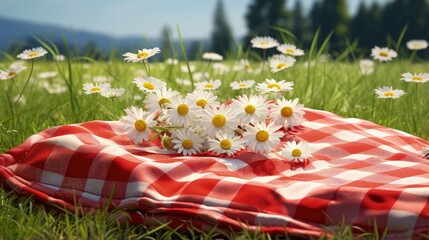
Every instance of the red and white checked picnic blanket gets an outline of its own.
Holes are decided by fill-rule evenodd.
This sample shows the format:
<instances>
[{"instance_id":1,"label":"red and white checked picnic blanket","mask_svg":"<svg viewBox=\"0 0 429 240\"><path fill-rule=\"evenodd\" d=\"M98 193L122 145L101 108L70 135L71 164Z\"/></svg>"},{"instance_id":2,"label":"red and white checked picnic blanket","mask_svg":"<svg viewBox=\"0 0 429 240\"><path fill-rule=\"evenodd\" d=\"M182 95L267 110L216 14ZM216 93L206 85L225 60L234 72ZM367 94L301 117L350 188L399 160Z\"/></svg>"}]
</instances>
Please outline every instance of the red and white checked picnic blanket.
<instances>
[{"instance_id":1,"label":"red and white checked picnic blanket","mask_svg":"<svg viewBox=\"0 0 429 240\"><path fill-rule=\"evenodd\" d=\"M216 226L220 229L257 229L276 234L286 231L290 234L323 235L343 223L370 230L375 222L380 229L388 229L389 237L417 236L429 232L429 161L422 157L421 151L429 142L409 134L355 118L343 118L328 112L306 109L305 121L302 126L288 132L283 140L293 140L309 142L315 151L308 167L292 170L290 164L274 153L265 156L245 151L232 158L221 158L204 154L193 156L182 156L160 148L156 141L135 146L123 132L121 122L94 121L51 128L29 137L23 144L0 155L0 173L2 181L10 188L25 195L31 195L45 203L73 209L77 200L85 211L102 207L111 200L112 204L128 212L135 223L150 224L154 222L169 222L173 225L188 224L204 229L210 229Z\"/></svg>"}]
</instances>

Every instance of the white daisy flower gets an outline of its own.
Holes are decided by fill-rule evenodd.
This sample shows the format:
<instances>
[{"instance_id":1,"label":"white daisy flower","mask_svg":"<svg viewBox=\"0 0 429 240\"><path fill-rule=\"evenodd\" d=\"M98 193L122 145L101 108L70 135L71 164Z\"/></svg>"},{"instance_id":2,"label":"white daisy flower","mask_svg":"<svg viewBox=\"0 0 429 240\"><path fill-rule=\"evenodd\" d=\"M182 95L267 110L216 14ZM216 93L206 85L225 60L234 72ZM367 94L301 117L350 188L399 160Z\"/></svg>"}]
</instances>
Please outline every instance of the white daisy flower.
<instances>
[{"instance_id":1,"label":"white daisy flower","mask_svg":"<svg viewBox=\"0 0 429 240\"><path fill-rule=\"evenodd\" d=\"M146 92L150 93L151 92L155 92L156 90L160 90L167 85L166 84L164 81L153 77L136 77L138 78L134 78L133 84L134 82L140 90Z\"/></svg>"},{"instance_id":2,"label":"white daisy flower","mask_svg":"<svg viewBox=\"0 0 429 240\"><path fill-rule=\"evenodd\" d=\"M378 98L391 98L396 99L400 97L406 93L403 90L393 89L393 87L389 87L385 86L383 87L381 87L374 90L375 92L378 96Z\"/></svg>"},{"instance_id":3,"label":"white daisy flower","mask_svg":"<svg viewBox=\"0 0 429 240\"><path fill-rule=\"evenodd\" d=\"M250 123L254 124L258 122L264 122L268 114L268 104L266 95L262 96L256 96L252 95L249 97L246 95L242 95L233 100L233 102L231 106L237 114L237 117L239 120L240 125L245 125Z\"/></svg>"},{"instance_id":4,"label":"white daisy flower","mask_svg":"<svg viewBox=\"0 0 429 240\"><path fill-rule=\"evenodd\" d=\"M279 46L279 45L278 41L271 37L266 36L262 37L256 37L250 40L253 48L267 49Z\"/></svg>"},{"instance_id":5,"label":"white daisy flower","mask_svg":"<svg viewBox=\"0 0 429 240\"><path fill-rule=\"evenodd\" d=\"M140 50L139 49L137 54L129 52L128 52L122 55L126 58L124 58L124 61L131 62L139 62L147 59L153 56L161 51L158 47L154 47L156 48L149 49L143 48L145 49Z\"/></svg>"},{"instance_id":6,"label":"white daisy flower","mask_svg":"<svg viewBox=\"0 0 429 240\"><path fill-rule=\"evenodd\" d=\"M188 70L188 66L186 65L182 65L180 68L182 72L186 72L187 74ZM197 69L196 68L195 65L191 64L189 64L190 71L193 72Z\"/></svg>"},{"instance_id":7,"label":"white daisy flower","mask_svg":"<svg viewBox=\"0 0 429 240\"><path fill-rule=\"evenodd\" d=\"M218 79L214 80L205 81L197 83L196 84L196 89L206 90L210 91L218 89L221 85L221 81Z\"/></svg>"},{"instance_id":8,"label":"white daisy flower","mask_svg":"<svg viewBox=\"0 0 429 240\"><path fill-rule=\"evenodd\" d=\"M377 46L375 46L371 51L371 55L375 60L384 61L389 61L396 57L397 57L397 55L396 51L393 50L386 47L381 48Z\"/></svg>"},{"instance_id":9,"label":"white daisy flower","mask_svg":"<svg viewBox=\"0 0 429 240\"><path fill-rule=\"evenodd\" d=\"M172 139L173 149L177 149L179 154L188 155L192 155L197 153L201 151L203 141L200 137L195 135L193 132L186 129L182 130L179 130L175 131L175 137L176 138Z\"/></svg>"},{"instance_id":10,"label":"white daisy flower","mask_svg":"<svg viewBox=\"0 0 429 240\"><path fill-rule=\"evenodd\" d=\"M213 68L217 74L222 75L229 72L230 71L229 67L225 64L221 63L214 63L212 67L213 67Z\"/></svg>"},{"instance_id":11,"label":"white daisy flower","mask_svg":"<svg viewBox=\"0 0 429 240\"><path fill-rule=\"evenodd\" d=\"M111 88L111 85L108 83L84 83L83 86L83 90L85 90L84 94L88 95L91 94L101 93L101 92Z\"/></svg>"},{"instance_id":12,"label":"white daisy flower","mask_svg":"<svg viewBox=\"0 0 429 240\"><path fill-rule=\"evenodd\" d=\"M177 78L175 79L176 83L177 83L181 85L187 86L191 86L192 84L192 83L189 79Z\"/></svg>"},{"instance_id":13,"label":"white daisy flower","mask_svg":"<svg viewBox=\"0 0 429 240\"><path fill-rule=\"evenodd\" d=\"M232 133L218 133L214 139L209 139L209 151L215 152L217 154L225 154L230 157L231 156L232 156L238 151L245 148L245 143L243 139L239 136L237 136Z\"/></svg>"},{"instance_id":14,"label":"white daisy flower","mask_svg":"<svg viewBox=\"0 0 429 240\"><path fill-rule=\"evenodd\" d=\"M25 50L21 53L17 55L17 58L19 58L23 60L26 60L38 58L43 56L47 54L48 53L45 49L41 47L36 47L38 48L34 48Z\"/></svg>"},{"instance_id":15,"label":"white daisy flower","mask_svg":"<svg viewBox=\"0 0 429 240\"><path fill-rule=\"evenodd\" d=\"M303 121L303 116L305 113L303 109L304 105L298 103L300 99L296 98L293 100L289 100L283 99L277 100L277 105L272 105L271 109L270 118L277 124L282 125L286 128L292 128L302 123Z\"/></svg>"},{"instance_id":16,"label":"white daisy flower","mask_svg":"<svg viewBox=\"0 0 429 240\"><path fill-rule=\"evenodd\" d=\"M270 66L273 73L281 71L285 69L293 66L296 60L296 59L290 56L280 55L273 55L269 60Z\"/></svg>"},{"instance_id":17,"label":"white daisy flower","mask_svg":"<svg viewBox=\"0 0 429 240\"><path fill-rule=\"evenodd\" d=\"M277 49L278 51L284 54L289 55L296 56L300 56L304 55L304 51L300 49L298 49L295 45L291 44L282 44L277 47Z\"/></svg>"},{"instance_id":18,"label":"white daisy flower","mask_svg":"<svg viewBox=\"0 0 429 240\"><path fill-rule=\"evenodd\" d=\"M425 83L429 81L429 73L415 73L413 74L409 73L405 73L401 75L403 77L399 80L402 80L408 82L421 83Z\"/></svg>"},{"instance_id":19,"label":"white daisy flower","mask_svg":"<svg viewBox=\"0 0 429 240\"><path fill-rule=\"evenodd\" d=\"M374 61L373 61L369 59L363 59L359 61L359 65L360 73L363 75L369 75L373 73L374 71Z\"/></svg>"},{"instance_id":20,"label":"white daisy flower","mask_svg":"<svg viewBox=\"0 0 429 240\"><path fill-rule=\"evenodd\" d=\"M38 74L38 78L44 79L53 78L57 76L58 74L58 72L52 71L48 71L46 72L42 72Z\"/></svg>"},{"instance_id":21,"label":"white daisy flower","mask_svg":"<svg viewBox=\"0 0 429 240\"><path fill-rule=\"evenodd\" d=\"M169 58L165 60L165 63L168 65L176 65L180 62L176 59Z\"/></svg>"},{"instance_id":22,"label":"white daisy flower","mask_svg":"<svg viewBox=\"0 0 429 240\"><path fill-rule=\"evenodd\" d=\"M103 89L100 93L100 95L106 98L115 98L121 96L125 93L125 89L123 88L112 88L108 89Z\"/></svg>"},{"instance_id":23,"label":"white daisy flower","mask_svg":"<svg viewBox=\"0 0 429 240\"><path fill-rule=\"evenodd\" d=\"M157 90L148 94L144 101L145 108L150 112L159 112L166 108L166 103L171 103L171 99L179 95L179 92L173 90L164 86L161 90Z\"/></svg>"},{"instance_id":24,"label":"white daisy flower","mask_svg":"<svg viewBox=\"0 0 429 240\"><path fill-rule=\"evenodd\" d=\"M178 126L182 126L186 127L197 121L199 116L201 112L201 108L197 106L193 103L179 95L175 97L171 98L171 103L166 103L165 105L168 109L166 112L168 121L173 125Z\"/></svg>"},{"instance_id":25,"label":"white daisy flower","mask_svg":"<svg viewBox=\"0 0 429 240\"><path fill-rule=\"evenodd\" d=\"M411 40L407 42L406 45L409 50L419 50L426 49L428 46L428 42L425 40Z\"/></svg>"},{"instance_id":26,"label":"white daisy flower","mask_svg":"<svg viewBox=\"0 0 429 240\"><path fill-rule=\"evenodd\" d=\"M217 53L211 52L205 52L207 53L203 53L202 58L202 59L212 61L221 61L223 60L223 56Z\"/></svg>"},{"instance_id":27,"label":"white daisy flower","mask_svg":"<svg viewBox=\"0 0 429 240\"><path fill-rule=\"evenodd\" d=\"M192 102L198 106L203 109L209 106L216 107L220 105L220 104L217 100L216 102L217 97L213 93L209 91L205 91L200 89L197 89L192 92L193 93L188 93L186 97L187 100L191 102Z\"/></svg>"},{"instance_id":28,"label":"white daisy flower","mask_svg":"<svg viewBox=\"0 0 429 240\"><path fill-rule=\"evenodd\" d=\"M206 72L196 72L192 74L194 80L198 81L205 80L209 78L209 74Z\"/></svg>"},{"instance_id":29,"label":"white daisy flower","mask_svg":"<svg viewBox=\"0 0 429 240\"><path fill-rule=\"evenodd\" d=\"M240 82L235 81L230 83L231 88L234 90L240 90L252 88L255 83L255 81L253 80L244 80L242 81L238 81Z\"/></svg>"},{"instance_id":30,"label":"white daisy flower","mask_svg":"<svg viewBox=\"0 0 429 240\"><path fill-rule=\"evenodd\" d=\"M200 121L201 125L205 127L209 137L213 137L219 132L233 132L237 127L238 123L236 117L237 113L229 106L223 104L216 108L210 107L206 107L202 112L201 120Z\"/></svg>"},{"instance_id":31,"label":"white daisy flower","mask_svg":"<svg viewBox=\"0 0 429 240\"><path fill-rule=\"evenodd\" d=\"M0 80L4 80L11 79L15 77L21 72L27 68L26 66L18 65L14 65L16 66L12 66L8 69L6 71L0 70Z\"/></svg>"},{"instance_id":32,"label":"white daisy flower","mask_svg":"<svg viewBox=\"0 0 429 240\"><path fill-rule=\"evenodd\" d=\"M154 120L155 116L154 112L151 113L143 111L143 109L132 106L132 107L125 109L127 115L120 119L120 122L124 124L124 132L128 135L130 139L133 139L135 144L139 144L143 141L148 141L149 137L148 135L152 132L151 127L156 126L156 121Z\"/></svg>"},{"instance_id":33,"label":"white daisy flower","mask_svg":"<svg viewBox=\"0 0 429 240\"><path fill-rule=\"evenodd\" d=\"M52 94L58 94L66 92L69 89L65 86L57 83L54 83L50 84L49 82L45 81L43 81L41 86L49 93Z\"/></svg>"},{"instance_id":34,"label":"white daisy flower","mask_svg":"<svg viewBox=\"0 0 429 240\"><path fill-rule=\"evenodd\" d=\"M244 71L249 73L252 72L252 68L248 60L246 59L241 59L238 65L235 65L233 68L233 70L238 71Z\"/></svg>"},{"instance_id":35,"label":"white daisy flower","mask_svg":"<svg viewBox=\"0 0 429 240\"><path fill-rule=\"evenodd\" d=\"M310 148L307 143L306 143L302 141L298 143L297 144L294 140L290 142L286 142L285 146L281 150L281 155L289 161L296 162L306 162L306 160L310 157L312 153Z\"/></svg>"},{"instance_id":36,"label":"white daisy flower","mask_svg":"<svg viewBox=\"0 0 429 240\"><path fill-rule=\"evenodd\" d=\"M258 83L256 87L256 90L261 92L264 93L274 93L288 91L292 91L294 83L292 82L287 82L284 80L282 80L278 82L274 79L266 79L265 82L261 83Z\"/></svg>"},{"instance_id":37,"label":"white daisy flower","mask_svg":"<svg viewBox=\"0 0 429 240\"><path fill-rule=\"evenodd\" d=\"M276 126L274 122L270 122L267 126L265 122L258 122L254 126L250 125L246 128L246 132L243 133L243 137L248 147L250 147L254 152L264 154L269 153L276 148L276 145L280 143L280 139L284 136L284 132L275 132L281 128L281 125L277 125Z\"/></svg>"},{"instance_id":38,"label":"white daisy flower","mask_svg":"<svg viewBox=\"0 0 429 240\"><path fill-rule=\"evenodd\" d=\"M54 56L54 60L57 61L61 62L66 60L66 57L65 56L61 54L58 54Z\"/></svg>"},{"instance_id":39,"label":"white daisy flower","mask_svg":"<svg viewBox=\"0 0 429 240\"><path fill-rule=\"evenodd\" d=\"M111 81L112 78L109 76L94 76L92 80L95 82L101 82L99 83L103 82L107 82Z\"/></svg>"}]
</instances>

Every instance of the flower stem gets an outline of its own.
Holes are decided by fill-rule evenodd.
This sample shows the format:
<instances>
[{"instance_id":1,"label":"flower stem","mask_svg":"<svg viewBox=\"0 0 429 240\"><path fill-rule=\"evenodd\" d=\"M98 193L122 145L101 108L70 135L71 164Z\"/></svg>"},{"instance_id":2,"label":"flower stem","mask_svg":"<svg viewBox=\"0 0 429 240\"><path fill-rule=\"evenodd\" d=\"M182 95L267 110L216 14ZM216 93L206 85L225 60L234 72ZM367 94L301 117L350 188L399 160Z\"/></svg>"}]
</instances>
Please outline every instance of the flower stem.
<instances>
[{"instance_id":1,"label":"flower stem","mask_svg":"<svg viewBox=\"0 0 429 240\"><path fill-rule=\"evenodd\" d=\"M31 76L33 72L34 64L34 59L32 59L31 63L31 67L29 75L23 89L22 90L20 94L13 105L13 107L15 107L17 103L18 103L22 96L26 88L29 83Z\"/></svg>"}]
</instances>

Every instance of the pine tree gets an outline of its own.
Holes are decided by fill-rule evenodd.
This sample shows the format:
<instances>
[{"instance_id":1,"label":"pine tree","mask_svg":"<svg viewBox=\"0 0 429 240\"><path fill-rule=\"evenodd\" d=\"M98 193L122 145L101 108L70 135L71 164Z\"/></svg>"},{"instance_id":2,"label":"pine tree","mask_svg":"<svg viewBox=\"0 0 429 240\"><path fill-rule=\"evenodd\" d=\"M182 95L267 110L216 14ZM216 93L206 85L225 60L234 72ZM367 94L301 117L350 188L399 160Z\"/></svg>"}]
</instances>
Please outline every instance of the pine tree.
<instances>
[{"instance_id":1,"label":"pine tree","mask_svg":"<svg viewBox=\"0 0 429 240\"><path fill-rule=\"evenodd\" d=\"M222 0L218 0L217 3L214 16L214 25L213 32L211 37L212 51L222 55L225 55L228 51L232 49L233 37L231 29L228 23L224 8L223 2Z\"/></svg>"}]
</instances>

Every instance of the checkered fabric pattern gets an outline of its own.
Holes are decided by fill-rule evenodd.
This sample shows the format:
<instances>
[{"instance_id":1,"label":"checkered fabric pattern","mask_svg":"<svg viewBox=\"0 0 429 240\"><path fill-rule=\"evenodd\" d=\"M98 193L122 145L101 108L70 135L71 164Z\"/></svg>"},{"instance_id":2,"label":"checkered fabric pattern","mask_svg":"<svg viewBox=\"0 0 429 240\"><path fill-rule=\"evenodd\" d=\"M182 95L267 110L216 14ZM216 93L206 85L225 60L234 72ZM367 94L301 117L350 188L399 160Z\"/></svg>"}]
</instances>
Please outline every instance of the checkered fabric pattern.
<instances>
[{"instance_id":1,"label":"checkered fabric pattern","mask_svg":"<svg viewBox=\"0 0 429 240\"><path fill-rule=\"evenodd\" d=\"M44 203L73 209L77 200L86 212L110 204L128 212L132 222L146 224L169 222L173 225L190 224L204 230L210 229L216 226L220 229L254 229L276 234L286 231L292 235L321 235L328 234L341 224L353 225L370 230L375 222L380 229L387 229L390 238L402 238L429 232L429 163L420 153L429 142L409 134L355 118L343 118L328 112L306 109L305 120L302 126L286 132L283 141L295 140L308 142L313 150L310 164L303 168L295 168L275 152L265 155L244 151L231 158L223 158L204 153L192 156L181 156L172 151L161 149L157 141L135 145L123 134L122 125L119 121L94 121L51 128L29 137L24 143L0 155L0 175L4 185L18 193L33 196Z\"/></svg>"}]
</instances>

